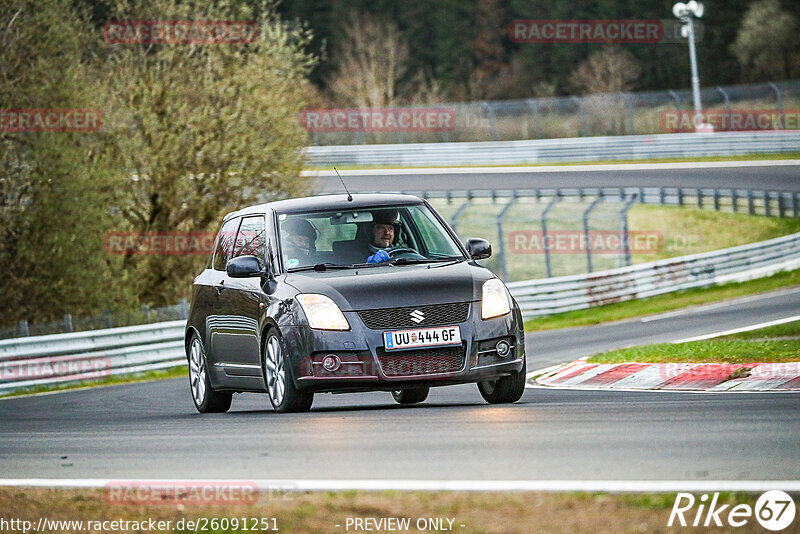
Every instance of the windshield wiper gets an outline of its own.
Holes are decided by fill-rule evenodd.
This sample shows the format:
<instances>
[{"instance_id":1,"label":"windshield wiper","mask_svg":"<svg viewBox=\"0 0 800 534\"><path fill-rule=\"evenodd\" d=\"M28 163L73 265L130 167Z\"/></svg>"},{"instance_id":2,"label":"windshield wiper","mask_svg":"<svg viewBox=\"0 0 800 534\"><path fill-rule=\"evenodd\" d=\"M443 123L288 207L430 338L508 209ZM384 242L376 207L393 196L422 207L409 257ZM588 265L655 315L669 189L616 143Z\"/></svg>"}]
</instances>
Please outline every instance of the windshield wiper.
<instances>
[{"instance_id":1,"label":"windshield wiper","mask_svg":"<svg viewBox=\"0 0 800 534\"><path fill-rule=\"evenodd\" d=\"M460 257L448 257L446 258L421 258L417 259L413 258L399 258L389 263L397 265L411 264L432 263L437 263L453 261L458 260L464 259Z\"/></svg>"},{"instance_id":2,"label":"windshield wiper","mask_svg":"<svg viewBox=\"0 0 800 534\"><path fill-rule=\"evenodd\" d=\"M302 267L287 269L287 272L291 272L308 271L312 270L317 271L325 271L329 269L348 269L353 268L353 265L336 264L328 262L319 263L312 265Z\"/></svg>"}]
</instances>

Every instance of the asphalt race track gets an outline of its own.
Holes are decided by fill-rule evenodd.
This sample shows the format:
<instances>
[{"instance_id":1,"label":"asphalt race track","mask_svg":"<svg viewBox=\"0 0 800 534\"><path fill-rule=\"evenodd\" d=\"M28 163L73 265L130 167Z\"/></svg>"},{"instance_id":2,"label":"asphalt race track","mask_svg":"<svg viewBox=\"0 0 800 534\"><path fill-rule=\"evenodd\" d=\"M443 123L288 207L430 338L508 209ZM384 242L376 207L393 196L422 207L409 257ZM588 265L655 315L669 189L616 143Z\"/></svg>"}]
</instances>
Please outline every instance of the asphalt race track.
<instances>
[{"instance_id":1,"label":"asphalt race track","mask_svg":"<svg viewBox=\"0 0 800 534\"><path fill-rule=\"evenodd\" d=\"M705 163L695 167L690 164L620 165L564 166L556 168L529 167L509 172L495 172L491 169L434 169L413 174L395 174L391 170L341 171L350 192L401 191L422 191L500 189L566 188L587 187L662 187L763 189L781 191L800 191L800 166L796 162L778 163L767 162L760 166L740 166L740 161L727 166L722 163ZM336 176L325 174L316 178L319 190L326 193L342 192L341 184Z\"/></svg>"},{"instance_id":2,"label":"asphalt race track","mask_svg":"<svg viewBox=\"0 0 800 534\"><path fill-rule=\"evenodd\" d=\"M474 385L434 389L425 404L409 408L395 405L389 393L318 395L310 414L273 414L264 395L237 395L229 414L205 415L196 414L189 395L187 378L0 400L0 478L173 478L413 480L800 480L800 393L767 394L582 391L529 388L519 403L500 407L485 405ZM800 306L800 290L796 289L668 314L645 322L638 320L596 327L528 334L529 370L610 348L653 341L668 341L795 315Z\"/></svg>"}]
</instances>

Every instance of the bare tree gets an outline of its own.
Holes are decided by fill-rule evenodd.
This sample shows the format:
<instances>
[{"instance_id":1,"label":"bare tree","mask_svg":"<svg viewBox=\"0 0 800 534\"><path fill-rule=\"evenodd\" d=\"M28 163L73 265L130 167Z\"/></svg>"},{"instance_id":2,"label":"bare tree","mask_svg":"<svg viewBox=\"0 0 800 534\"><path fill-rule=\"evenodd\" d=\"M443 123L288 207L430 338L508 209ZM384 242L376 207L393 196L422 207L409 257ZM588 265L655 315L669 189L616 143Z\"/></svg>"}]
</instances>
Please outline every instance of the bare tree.
<instances>
[{"instance_id":1,"label":"bare tree","mask_svg":"<svg viewBox=\"0 0 800 534\"><path fill-rule=\"evenodd\" d=\"M409 59L409 46L400 30L393 22L380 19L365 13L351 13L348 17L343 41L338 48L336 56L338 70L329 87L337 101L343 105L359 107L383 107L396 105L401 97L400 83L407 71Z\"/></svg>"},{"instance_id":2,"label":"bare tree","mask_svg":"<svg viewBox=\"0 0 800 534\"><path fill-rule=\"evenodd\" d=\"M575 91L586 96L583 101L589 129L594 133L616 135L629 133L625 118L628 112L623 94L634 88L641 69L634 57L628 52L618 47L607 47L590 55L571 75L570 84Z\"/></svg>"}]
</instances>

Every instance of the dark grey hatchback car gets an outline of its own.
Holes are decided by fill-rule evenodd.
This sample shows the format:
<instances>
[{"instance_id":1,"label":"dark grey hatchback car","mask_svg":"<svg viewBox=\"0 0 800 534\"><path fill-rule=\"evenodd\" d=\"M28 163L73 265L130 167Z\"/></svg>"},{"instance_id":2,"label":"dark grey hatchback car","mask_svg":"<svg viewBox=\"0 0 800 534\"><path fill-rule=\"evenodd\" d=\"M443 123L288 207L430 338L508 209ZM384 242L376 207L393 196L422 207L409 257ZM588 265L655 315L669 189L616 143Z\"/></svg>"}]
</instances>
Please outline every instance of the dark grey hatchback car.
<instances>
[{"instance_id":1,"label":"dark grey hatchback car","mask_svg":"<svg viewBox=\"0 0 800 534\"><path fill-rule=\"evenodd\" d=\"M491 256L491 246L483 239L469 239L465 247L439 214L423 198L396 194L326 195L279 201L245 208L225 216L209 266L195 279L185 341L190 371L190 390L196 408L201 412L227 412L235 392L265 392L277 412L309 411L316 392L390 391L399 404L424 402L431 387L474 382L488 403L515 403L524 393L526 365L522 319L518 306L501 280L474 261Z\"/></svg>"}]
</instances>

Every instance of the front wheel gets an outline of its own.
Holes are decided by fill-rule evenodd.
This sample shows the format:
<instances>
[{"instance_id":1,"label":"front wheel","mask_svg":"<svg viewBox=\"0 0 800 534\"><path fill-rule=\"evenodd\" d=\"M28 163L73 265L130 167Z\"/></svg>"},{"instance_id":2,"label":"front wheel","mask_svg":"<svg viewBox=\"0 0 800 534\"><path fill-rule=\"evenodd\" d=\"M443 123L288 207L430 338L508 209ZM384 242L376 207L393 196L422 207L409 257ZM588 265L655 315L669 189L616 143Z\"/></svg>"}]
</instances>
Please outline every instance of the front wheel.
<instances>
[{"instance_id":1,"label":"front wheel","mask_svg":"<svg viewBox=\"0 0 800 534\"><path fill-rule=\"evenodd\" d=\"M522 369L518 372L514 372L507 376L488 381L478 382L478 388L483 398L490 404L511 403L518 401L522 396L524 392L526 381L526 365L524 362Z\"/></svg>"},{"instance_id":2,"label":"front wheel","mask_svg":"<svg viewBox=\"0 0 800 534\"><path fill-rule=\"evenodd\" d=\"M232 394L214 390L211 386L208 373L207 359L202 342L198 334L194 333L190 342L188 354L190 389L196 409L201 413L223 413L229 410L232 400Z\"/></svg>"},{"instance_id":3,"label":"front wheel","mask_svg":"<svg viewBox=\"0 0 800 534\"><path fill-rule=\"evenodd\" d=\"M275 329L271 329L268 333L264 345L264 376L271 403L276 412L284 413L293 412L304 412L309 411L313 402L313 393L299 391L296 387L292 378L291 363L287 361L281 338Z\"/></svg>"},{"instance_id":4,"label":"front wheel","mask_svg":"<svg viewBox=\"0 0 800 534\"><path fill-rule=\"evenodd\" d=\"M392 396L397 403L404 405L419 403L425 401L429 393L430 387L422 387L420 388L416 388L392 391Z\"/></svg>"}]
</instances>

